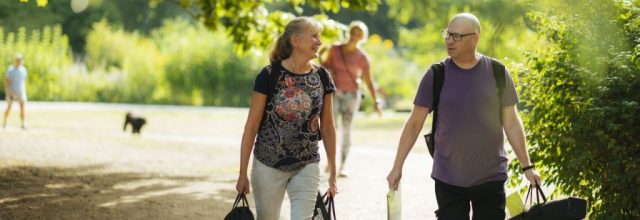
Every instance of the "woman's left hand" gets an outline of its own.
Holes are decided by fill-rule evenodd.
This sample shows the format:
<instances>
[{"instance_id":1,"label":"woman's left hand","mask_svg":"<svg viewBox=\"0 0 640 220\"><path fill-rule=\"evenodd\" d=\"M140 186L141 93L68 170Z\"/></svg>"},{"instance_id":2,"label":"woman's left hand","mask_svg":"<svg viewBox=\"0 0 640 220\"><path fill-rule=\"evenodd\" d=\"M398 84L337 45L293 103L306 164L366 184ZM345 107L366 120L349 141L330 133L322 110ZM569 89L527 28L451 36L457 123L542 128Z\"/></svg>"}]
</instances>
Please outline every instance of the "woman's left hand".
<instances>
[{"instance_id":1,"label":"woman's left hand","mask_svg":"<svg viewBox=\"0 0 640 220\"><path fill-rule=\"evenodd\" d=\"M335 196L338 192L338 190L336 181L336 177L335 175L331 175L328 181L329 187L327 191L332 197L336 197Z\"/></svg>"},{"instance_id":2,"label":"woman's left hand","mask_svg":"<svg viewBox=\"0 0 640 220\"><path fill-rule=\"evenodd\" d=\"M373 105L374 111L379 115L377 116L382 117L382 112L380 108L381 108L380 103L378 102L373 103L374 107Z\"/></svg>"}]
</instances>

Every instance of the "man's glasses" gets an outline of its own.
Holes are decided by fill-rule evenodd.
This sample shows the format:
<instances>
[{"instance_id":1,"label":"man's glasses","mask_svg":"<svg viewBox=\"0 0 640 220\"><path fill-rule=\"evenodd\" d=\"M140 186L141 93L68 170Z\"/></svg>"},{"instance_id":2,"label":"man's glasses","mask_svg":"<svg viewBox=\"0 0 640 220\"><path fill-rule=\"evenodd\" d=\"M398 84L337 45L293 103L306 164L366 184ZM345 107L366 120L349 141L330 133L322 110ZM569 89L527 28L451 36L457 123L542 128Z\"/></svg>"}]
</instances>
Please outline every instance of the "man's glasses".
<instances>
[{"instance_id":1,"label":"man's glasses","mask_svg":"<svg viewBox=\"0 0 640 220\"><path fill-rule=\"evenodd\" d=\"M457 42L461 41L462 37L471 35L476 34L475 32L471 33L465 34L452 33L447 30L449 29L443 29L441 33L443 38L446 40L450 38L451 38L455 41L453 42Z\"/></svg>"}]
</instances>

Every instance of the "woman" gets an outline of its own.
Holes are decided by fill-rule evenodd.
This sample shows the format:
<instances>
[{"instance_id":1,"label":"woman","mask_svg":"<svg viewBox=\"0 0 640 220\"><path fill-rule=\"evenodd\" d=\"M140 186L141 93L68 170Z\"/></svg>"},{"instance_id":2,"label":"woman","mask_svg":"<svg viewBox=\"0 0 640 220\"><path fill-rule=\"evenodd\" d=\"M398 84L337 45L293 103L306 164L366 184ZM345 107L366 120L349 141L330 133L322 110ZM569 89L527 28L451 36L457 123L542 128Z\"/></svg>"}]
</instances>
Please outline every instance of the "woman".
<instances>
[{"instance_id":1,"label":"woman","mask_svg":"<svg viewBox=\"0 0 640 220\"><path fill-rule=\"evenodd\" d=\"M332 92L336 90L328 73L325 69L311 63L312 59L316 58L318 50L321 45L320 36L322 25L316 20L306 17L299 17L292 20L278 38L270 57L271 64L263 69L256 79L249 112L242 138L240 172L237 182L236 188L239 193L250 193L247 169L252 147L254 156L251 178L258 220L279 220L281 206L286 190L290 199L291 207L291 219L311 219L320 182L318 142L322 137L330 170L328 191L333 197L337 193L335 161L335 130L332 113ZM272 78L274 83L269 83Z\"/></svg>"},{"instance_id":2,"label":"woman","mask_svg":"<svg viewBox=\"0 0 640 220\"><path fill-rule=\"evenodd\" d=\"M370 65L368 56L360 47L363 42L367 39L368 29L366 25L360 21L353 21L349 26L349 34L346 43L333 45L330 49L327 58L322 64L331 71L337 89L334 95L334 114L341 118L342 131L341 152L341 164L339 172L339 176L343 177L347 176L344 167L349 151L351 144L351 133L354 115L358 111L361 100L361 96L359 90L360 83L362 78L370 93L372 100L377 100L376 93L373 85L372 76L369 69ZM374 101L374 111L381 115L378 103Z\"/></svg>"}]
</instances>

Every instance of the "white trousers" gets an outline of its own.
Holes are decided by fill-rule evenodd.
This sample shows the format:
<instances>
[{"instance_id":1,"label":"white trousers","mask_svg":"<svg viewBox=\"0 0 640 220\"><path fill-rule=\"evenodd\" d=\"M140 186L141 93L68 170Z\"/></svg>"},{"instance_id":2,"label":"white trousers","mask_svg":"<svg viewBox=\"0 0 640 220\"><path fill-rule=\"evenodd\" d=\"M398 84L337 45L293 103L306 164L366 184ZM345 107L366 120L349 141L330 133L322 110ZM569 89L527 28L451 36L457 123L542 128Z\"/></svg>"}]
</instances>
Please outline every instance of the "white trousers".
<instances>
[{"instance_id":1,"label":"white trousers","mask_svg":"<svg viewBox=\"0 0 640 220\"><path fill-rule=\"evenodd\" d=\"M251 176L251 182L256 206L257 220L278 220L279 218L285 190L289 196L291 207L291 220L311 220L316 201L320 179L319 163L312 163L295 172L285 172L267 166L254 158Z\"/></svg>"}]
</instances>

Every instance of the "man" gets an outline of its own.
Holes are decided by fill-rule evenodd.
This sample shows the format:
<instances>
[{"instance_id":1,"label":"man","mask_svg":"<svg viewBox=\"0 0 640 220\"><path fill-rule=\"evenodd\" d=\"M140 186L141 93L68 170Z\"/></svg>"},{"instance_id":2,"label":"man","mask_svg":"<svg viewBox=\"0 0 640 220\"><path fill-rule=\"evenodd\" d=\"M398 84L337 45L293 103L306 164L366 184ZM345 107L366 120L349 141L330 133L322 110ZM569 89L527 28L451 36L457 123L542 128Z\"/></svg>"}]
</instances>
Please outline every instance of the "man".
<instances>
[{"instance_id":1,"label":"man","mask_svg":"<svg viewBox=\"0 0 640 220\"><path fill-rule=\"evenodd\" d=\"M26 88L27 73L27 69L22 65L23 61L23 57L19 54L15 58L14 64L9 66L5 79L5 87L6 93L7 107L5 113L4 112L3 128L6 128L6 124L7 120L13 101L19 101L20 111L21 125L22 129L26 129L25 120L25 113L24 109L27 101Z\"/></svg>"},{"instance_id":2,"label":"man","mask_svg":"<svg viewBox=\"0 0 640 220\"><path fill-rule=\"evenodd\" d=\"M448 26L443 32L449 57L444 61L444 81L440 96L435 144L434 161L431 177L435 180L436 197L439 209L436 213L439 219L469 219L470 207L473 207L473 219L505 219L505 194L504 185L507 178L507 159L504 147L503 129L524 171L526 178L533 184L540 184L540 176L533 168L526 147L524 130L515 106L518 100L514 84L508 72L505 70L505 85L502 96L498 97L498 90L493 72L491 59L477 52L477 46L480 36L480 23L473 14L463 13L453 17ZM431 68L422 79L414 103L414 107L410 116L406 123L401 136L393 168L387 178L390 188L397 190L402 174L402 167L422 128L426 117L432 109L434 95L433 90L434 74Z\"/></svg>"}]
</instances>

